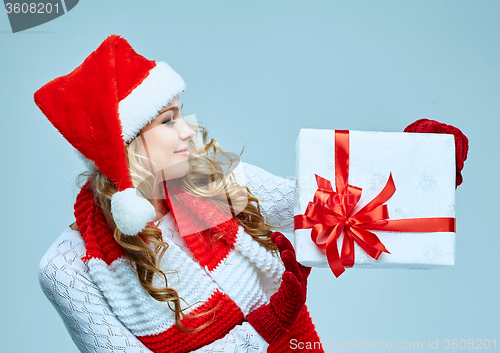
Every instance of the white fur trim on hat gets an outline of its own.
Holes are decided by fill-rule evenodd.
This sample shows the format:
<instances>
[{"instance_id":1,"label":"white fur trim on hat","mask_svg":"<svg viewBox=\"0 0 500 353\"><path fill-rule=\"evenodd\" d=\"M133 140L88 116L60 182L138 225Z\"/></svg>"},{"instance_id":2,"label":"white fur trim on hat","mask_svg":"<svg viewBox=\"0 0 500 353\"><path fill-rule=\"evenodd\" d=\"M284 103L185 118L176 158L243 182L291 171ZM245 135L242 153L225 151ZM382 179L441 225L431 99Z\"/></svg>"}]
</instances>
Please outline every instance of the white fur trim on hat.
<instances>
[{"instance_id":1,"label":"white fur trim on hat","mask_svg":"<svg viewBox=\"0 0 500 353\"><path fill-rule=\"evenodd\" d=\"M127 144L134 139L144 126L154 119L159 110L172 101L173 98L185 89L185 84L181 76L177 73L165 62L156 62L156 66L152 69L142 83L137 87L125 98L119 102L119 117L121 122L124 141Z\"/></svg>"},{"instance_id":2,"label":"white fur trim on hat","mask_svg":"<svg viewBox=\"0 0 500 353\"><path fill-rule=\"evenodd\" d=\"M121 232L126 235L136 235L144 229L148 223L154 220L156 213L154 206L147 200L134 188L129 188L114 194L111 199L111 212L116 225Z\"/></svg>"}]
</instances>

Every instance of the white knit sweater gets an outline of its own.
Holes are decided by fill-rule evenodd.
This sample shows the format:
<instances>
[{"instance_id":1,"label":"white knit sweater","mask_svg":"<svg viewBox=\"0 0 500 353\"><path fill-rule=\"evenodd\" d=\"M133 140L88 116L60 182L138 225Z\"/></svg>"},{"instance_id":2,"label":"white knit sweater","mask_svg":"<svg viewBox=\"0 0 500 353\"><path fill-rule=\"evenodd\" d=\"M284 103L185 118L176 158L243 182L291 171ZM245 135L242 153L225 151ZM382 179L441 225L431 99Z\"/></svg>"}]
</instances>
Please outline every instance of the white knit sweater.
<instances>
[{"instance_id":1,"label":"white knit sweater","mask_svg":"<svg viewBox=\"0 0 500 353\"><path fill-rule=\"evenodd\" d=\"M43 290L62 318L73 340L81 352L107 353L112 352L151 352L135 337L158 333L176 324L173 312L164 304L154 300L142 289L129 265L118 261L111 269L105 265L93 264L93 273L90 277L88 264L82 262L81 257L85 255L84 242L79 232L67 227L51 246L40 262L39 278ZM229 296L241 309L245 315L269 301L269 297L278 289L284 269L280 261L259 245L240 226L235 245L223 263L211 271L200 266L179 234L172 216L168 214L157 223L169 245L160 267L167 270L168 286L177 290L180 296L189 304L197 303L188 310L188 314L204 302L217 290ZM290 225L279 230L284 232L293 230L293 181L273 175L253 165L241 163L234 173L240 184L246 184L255 195L262 200L260 204L267 223L277 226ZM195 351L197 352L266 352L267 344L247 321L235 327L224 337ZM120 304L130 299L120 295L132 295L142 302L136 311ZM161 286L161 282L156 278L154 285Z\"/></svg>"}]
</instances>

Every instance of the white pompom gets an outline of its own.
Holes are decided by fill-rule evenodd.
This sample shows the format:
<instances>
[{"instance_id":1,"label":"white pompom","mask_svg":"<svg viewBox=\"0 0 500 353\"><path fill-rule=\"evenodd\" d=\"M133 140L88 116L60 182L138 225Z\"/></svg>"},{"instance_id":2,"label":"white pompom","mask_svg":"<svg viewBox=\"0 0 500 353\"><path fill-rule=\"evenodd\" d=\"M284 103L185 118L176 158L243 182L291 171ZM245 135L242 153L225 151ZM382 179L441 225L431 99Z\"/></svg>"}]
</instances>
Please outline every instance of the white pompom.
<instances>
[{"instance_id":1,"label":"white pompom","mask_svg":"<svg viewBox=\"0 0 500 353\"><path fill-rule=\"evenodd\" d=\"M115 222L119 230L126 235L136 235L146 227L147 223L151 222L156 217L156 212L154 206L147 200L134 188L128 188L128 189L115 193L111 199L111 211Z\"/></svg>"}]
</instances>

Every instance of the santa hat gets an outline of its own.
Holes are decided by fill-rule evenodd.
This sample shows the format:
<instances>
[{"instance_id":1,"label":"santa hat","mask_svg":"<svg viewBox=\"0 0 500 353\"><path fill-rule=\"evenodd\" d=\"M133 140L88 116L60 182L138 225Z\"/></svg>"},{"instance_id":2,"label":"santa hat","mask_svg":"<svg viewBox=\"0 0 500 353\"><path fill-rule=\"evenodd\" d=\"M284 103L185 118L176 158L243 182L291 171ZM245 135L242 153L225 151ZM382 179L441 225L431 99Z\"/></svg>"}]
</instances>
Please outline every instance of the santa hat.
<instances>
[{"instance_id":1,"label":"santa hat","mask_svg":"<svg viewBox=\"0 0 500 353\"><path fill-rule=\"evenodd\" d=\"M35 92L34 101L50 121L77 151L94 163L98 170L113 182L119 190L111 198L111 211L116 225L123 234L136 235L156 216L155 208L133 186L128 165L125 146L134 139L144 126L154 119L161 108L170 103L174 97L185 90L185 82L167 63L148 60L135 52L125 39L117 35L109 35L98 48L87 57L83 63L70 73L52 80Z\"/></svg>"}]
</instances>

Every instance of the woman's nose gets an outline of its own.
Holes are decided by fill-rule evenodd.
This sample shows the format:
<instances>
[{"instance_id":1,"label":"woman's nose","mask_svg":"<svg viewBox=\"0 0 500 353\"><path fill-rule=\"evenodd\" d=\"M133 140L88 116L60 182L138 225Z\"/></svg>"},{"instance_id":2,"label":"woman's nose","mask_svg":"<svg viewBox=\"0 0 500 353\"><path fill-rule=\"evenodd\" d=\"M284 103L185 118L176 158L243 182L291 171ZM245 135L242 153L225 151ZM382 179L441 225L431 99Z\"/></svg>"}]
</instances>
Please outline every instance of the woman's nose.
<instances>
[{"instance_id":1,"label":"woman's nose","mask_svg":"<svg viewBox=\"0 0 500 353\"><path fill-rule=\"evenodd\" d=\"M182 123L180 127L179 134L180 139L184 140L188 140L194 136L194 130L190 127L189 126L184 119L181 119Z\"/></svg>"}]
</instances>

